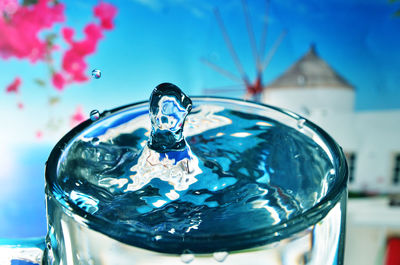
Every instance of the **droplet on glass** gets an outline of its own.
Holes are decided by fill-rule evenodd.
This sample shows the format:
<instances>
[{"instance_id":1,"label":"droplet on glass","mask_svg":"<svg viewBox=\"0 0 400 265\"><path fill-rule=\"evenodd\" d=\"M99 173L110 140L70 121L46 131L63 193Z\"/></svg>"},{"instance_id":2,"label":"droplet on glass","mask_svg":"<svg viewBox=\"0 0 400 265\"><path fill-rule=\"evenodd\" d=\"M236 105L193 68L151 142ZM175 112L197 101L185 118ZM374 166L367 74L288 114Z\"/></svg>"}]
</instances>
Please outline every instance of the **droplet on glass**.
<instances>
[{"instance_id":1,"label":"droplet on glass","mask_svg":"<svg viewBox=\"0 0 400 265\"><path fill-rule=\"evenodd\" d=\"M99 79L101 76L101 71L97 69L94 69L92 72L92 77L96 79Z\"/></svg>"},{"instance_id":2,"label":"droplet on glass","mask_svg":"<svg viewBox=\"0 0 400 265\"><path fill-rule=\"evenodd\" d=\"M188 250L185 250L181 255L180 257L181 261L187 264L193 261L194 260L194 256L193 253Z\"/></svg>"},{"instance_id":3,"label":"droplet on glass","mask_svg":"<svg viewBox=\"0 0 400 265\"><path fill-rule=\"evenodd\" d=\"M216 252L212 254L214 255L213 256L216 261L221 262L225 261L225 260L228 256L228 252Z\"/></svg>"},{"instance_id":4,"label":"droplet on glass","mask_svg":"<svg viewBox=\"0 0 400 265\"><path fill-rule=\"evenodd\" d=\"M91 143L96 146L97 145L98 145L100 141L99 138L95 137L91 140Z\"/></svg>"},{"instance_id":5,"label":"droplet on glass","mask_svg":"<svg viewBox=\"0 0 400 265\"><path fill-rule=\"evenodd\" d=\"M300 129L302 129L303 128L306 121L305 119L299 119L297 123L297 127Z\"/></svg>"},{"instance_id":6,"label":"droplet on glass","mask_svg":"<svg viewBox=\"0 0 400 265\"><path fill-rule=\"evenodd\" d=\"M98 110L92 110L90 113L90 118L92 121L96 121L100 118L100 114Z\"/></svg>"}]
</instances>

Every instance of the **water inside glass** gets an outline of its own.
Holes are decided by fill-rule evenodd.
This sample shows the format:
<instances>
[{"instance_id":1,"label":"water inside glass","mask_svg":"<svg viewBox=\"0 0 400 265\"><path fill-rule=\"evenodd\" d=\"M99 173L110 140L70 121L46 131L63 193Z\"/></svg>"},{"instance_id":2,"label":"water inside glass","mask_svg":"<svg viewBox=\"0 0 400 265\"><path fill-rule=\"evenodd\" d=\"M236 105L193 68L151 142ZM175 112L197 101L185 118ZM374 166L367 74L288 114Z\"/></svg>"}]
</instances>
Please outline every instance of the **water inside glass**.
<instances>
[{"instance_id":1,"label":"water inside glass","mask_svg":"<svg viewBox=\"0 0 400 265\"><path fill-rule=\"evenodd\" d=\"M138 103L102 113L98 119L89 120L77 127L61 140L50 155L46 171L46 192L49 232L47 236L44 264L210 264L223 262L229 264L343 264L343 250L347 171L343 154L335 142L317 126L292 113L256 103L220 98L193 98L193 102L185 95L170 84L162 84L152 95L150 103Z\"/></svg>"}]
</instances>

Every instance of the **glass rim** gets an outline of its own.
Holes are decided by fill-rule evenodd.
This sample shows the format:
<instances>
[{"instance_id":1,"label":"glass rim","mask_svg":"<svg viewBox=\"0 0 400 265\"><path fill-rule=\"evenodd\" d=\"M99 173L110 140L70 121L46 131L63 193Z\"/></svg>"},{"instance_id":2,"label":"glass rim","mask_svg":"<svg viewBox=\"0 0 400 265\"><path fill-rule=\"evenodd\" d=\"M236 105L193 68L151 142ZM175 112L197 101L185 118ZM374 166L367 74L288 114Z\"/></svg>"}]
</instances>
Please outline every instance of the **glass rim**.
<instances>
[{"instance_id":1,"label":"glass rim","mask_svg":"<svg viewBox=\"0 0 400 265\"><path fill-rule=\"evenodd\" d=\"M302 119L306 120L304 126L309 128L323 139L328 147L334 161L332 161L335 171L335 180L329 191L322 197L320 201L300 214L274 225L240 233L235 233L224 235L217 235L212 238L212 245L209 236L193 236L180 242L181 236L168 235L162 237L162 248L155 244L150 246L142 241L155 236L157 232L140 230L124 226L113 227L113 223L89 213L74 204L68 204L68 208L59 198L54 198L60 208L79 224L86 226L121 242L137 247L165 253L176 253L184 249L189 249L196 253L208 253L216 251L215 246L222 245L222 249L228 251L247 249L275 242L302 231L323 219L327 214L338 202L347 188L348 172L346 159L342 149L328 133L311 121L291 111L278 107L251 101L226 97L204 96L191 96L192 101L211 101L223 103L233 103L241 105L256 106L271 110L276 111L298 121ZM72 129L60 139L51 152L45 166L45 184L46 196L54 197L54 185L58 185L57 180L59 163L66 147L79 135L96 122L110 115L114 115L123 110L139 107L148 104L148 100L125 105L101 112L99 120L94 121L88 119ZM110 233L104 233L104 227L109 227Z\"/></svg>"}]
</instances>

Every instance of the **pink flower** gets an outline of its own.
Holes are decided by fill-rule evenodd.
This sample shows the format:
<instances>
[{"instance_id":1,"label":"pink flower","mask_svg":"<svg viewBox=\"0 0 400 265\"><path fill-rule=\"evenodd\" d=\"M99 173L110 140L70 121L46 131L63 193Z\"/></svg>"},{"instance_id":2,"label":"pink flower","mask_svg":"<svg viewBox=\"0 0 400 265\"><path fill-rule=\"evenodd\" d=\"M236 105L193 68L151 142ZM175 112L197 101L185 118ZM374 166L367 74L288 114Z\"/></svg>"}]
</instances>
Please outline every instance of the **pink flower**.
<instances>
[{"instance_id":1,"label":"pink flower","mask_svg":"<svg viewBox=\"0 0 400 265\"><path fill-rule=\"evenodd\" d=\"M19 102L18 101L17 106L19 109L23 109L24 108L24 104L21 102Z\"/></svg>"},{"instance_id":2,"label":"pink flower","mask_svg":"<svg viewBox=\"0 0 400 265\"><path fill-rule=\"evenodd\" d=\"M77 106L74 114L72 115L71 120L71 127L74 127L85 120L86 119L84 113L83 115L83 110L81 106Z\"/></svg>"},{"instance_id":3,"label":"pink flower","mask_svg":"<svg viewBox=\"0 0 400 265\"><path fill-rule=\"evenodd\" d=\"M58 46L53 43L47 43L51 39L43 40L40 37L44 29L52 27L55 23L64 21L64 5L53 0L37 0L35 4L25 5L20 6L18 0L0 0L0 58L6 59L11 57L15 57L21 59L27 59L34 63L39 60L46 60L47 63L52 64L52 58L51 54ZM51 76L52 83L57 90L62 91L66 84L73 82L83 82L88 80L86 56L95 53L99 40L103 39L103 30L114 28L113 21L118 10L112 5L101 1L94 9L94 14L100 21L100 23L90 23L84 27L84 39L74 42L75 32L72 28L66 27L62 28L62 34L63 38L70 46L62 57L62 69ZM7 88L7 92L17 92L19 84L16 84ZM5 11L6 16L2 15Z\"/></svg>"},{"instance_id":4,"label":"pink flower","mask_svg":"<svg viewBox=\"0 0 400 265\"><path fill-rule=\"evenodd\" d=\"M69 28L63 28L62 33L64 38L71 46L69 50L65 52L62 61L62 67L65 72L68 73L72 81L81 82L87 81L89 79L85 74L87 69L87 65L85 61L86 56L95 52L98 42L103 36L101 27L93 23L89 23L84 29L85 35L85 39L78 41L73 40L74 33L73 29Z\"/></svg>"},{"instance_id":5,"label":"pink flower","mask_svg":"<svg viewBox=\"0 0 400 265\"><path fill-rule=\"evenodd\" d=\"M19 91L19 86L20 86L22 82L20 78L18 77L16 77L14 81L9 85L7 86L6 91L8 93L18 93Z\"/></svg>"},{"instance_id":6,"label":"pink flower","mask_svg":"<svg viewBox=\"0 0 400 265\"><path fill-rule=\"evenodd\" d=\"M73 42L74 30L72 28L66 27L62 29L62 34L64 39L67 43L72 44Z\"/></svg>"},{"instance_id":7,"label":"pink flower","mask_svg":"<svg viewBox=\"0 0 400 265\"><path fill-rule=\"evenodd\" d=\"M64 20L64 5L60 3L53 4L49 6L49 2L50 3L54 2L51 0L40 0L34 6L34 10L36 11L32 15L32 17L37 24L38 26L39 24L41 28L49 28L56 22L63 22Z\"/></svg>"},{"instance_id":8,"label":"pink flower","mask_svg":"<svg viewBox=\"0 0 400 265\"><path fill-rule=\"evenodd\" d=\"M97 25L93 23L91 23L86 26L84 30L86 38L83 40L72 44L72 49L77 53L83 56L85 56L94 53L96 50L97 44L98 42L103 36L101 28Z\"/></svg>"},{"instance_id":9,"label":"pink flower","mask_svg":"<svg viewBox=\"0 0 400 265\"><path fill-rule=\"evenodd\" d=\"M62 91L64 88L64 84L65 86L66 81L61 73L54 73L52 77L52 82L54 86L57 90Z\"/></svg>"},{"instance_id":10,"label":"pink flower","mask_svg":"<svg viewBox=\"0 0 400 265\"><path fill-rule=\"evenodd\" d=\"M104 29L108 30L113 29L114 25L113 24L113 20L117 13L117 8L112 5L108 3L101 2L94 8L94 12L95 16L99 18L101 23L101 27Z\"/></svg>"},{"instance_id":11,"label":"pink flower","mask_svg":"<svg viewBox=\"0 0 400 265\"><path fill-rule=\"evenodd\" d=\"M3 12L7 14L7 15L11 15L15 13L19 6L18 1L16 0L1 0L0 3L0 14L4 13Z\"/></svg>"},{"instance_id":12,"label":"pink flower","mask_svg":"<svg viewBox=\"0 0 400 265\"><path fill-rule=\"evenodd\" d=\"M37 139L41 139L43 136L43 132L39 130L35 133L35 135Z\"/></svg>"},{"instance_id":13,"label":"pink flower","mask_svg":"<svg viewBox=\"0 0 400 265\"><path fill-rule=\"evenodd\" d=\"M84 73L86 72L87 65L84 60L83 56L82 56L73 49L71 49L65 53L63 57L62 66L64 71L68 73L71 77L73 81L81 82L84 81L88 80Z\"/></svg>"},{"instance_id":14,"label":"pink flower","mask_svg":"<svg viewBox=\"0 0 400 265\"><path fill-rule=\"evenodd\" d=\"M51 27L55 23L64 21L64 6L61 4L53 4L49 5L50 0L39 0L37 4L26 6L19 6L13 14L6 19L2 16L0 16L0 57L4 58L15 57L21 59L28 58L31 62L35 62L38 60L44 59L46 53L47 43L39 38L39 34L43 29Z\"/></svg>"}]
</instances>

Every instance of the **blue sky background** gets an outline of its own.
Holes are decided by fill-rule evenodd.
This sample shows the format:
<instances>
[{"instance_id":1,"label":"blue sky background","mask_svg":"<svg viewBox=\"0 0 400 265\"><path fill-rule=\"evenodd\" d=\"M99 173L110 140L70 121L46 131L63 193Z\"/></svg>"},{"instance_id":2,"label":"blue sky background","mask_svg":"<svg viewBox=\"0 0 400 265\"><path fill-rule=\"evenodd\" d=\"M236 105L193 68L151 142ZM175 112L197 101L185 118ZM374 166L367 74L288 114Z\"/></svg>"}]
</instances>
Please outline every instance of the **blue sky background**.
<instances>
[{"instance_id":1,"label":"blue sky background","mask_svg":"<svg viewBox=\"0 0 400 265\"><path fill-rule=\"evenodd\" d=\"M214 7L219 9L234 46L245 69L251 79L255 77L255 64L251 50L240 0L225 1L207 0L117 0L111 1L118 9L114 30L105 33L105 38L101 40L96 53L88 58L89 67L88 74L95 68L102 70L102 78L84 83L68 86L61 94L50 87L43 88L34 84L33 79L38 78L49 80L48 71L43 63L30 64L29 62L12 59L0 61L0 181L7 184L0 188L0 223L8 222L12 224L29 214L30 226L23 229L0 229L0 236L16 236L39 235L44 233L43 166L52 146L70 128L66 127L46 133L40 143L34 137L35 131L43 129L50 118L62 119L65 125L77 106L81 105L87 114L93 109L104 110L148 98L153 88L161 82L171 82L181 87L187 94L202 95L203 89L235 85L232 81L211 69L201 62L200 58L204 57L224 68L239 75L222 37L213 12ZM308 50L311 43L315 43L320 56L356 87L356 111L395 109L400 109L400 18L394 18L393 14L400 6L384 0L313 0L302 2L291 0L271 1L267 45L267 51L283 29L289 31L263 76L266 85L278 77ZM92 20L92 8L98 1L66 1L66 25L73 27L79 33L86 24ZM260 41L265 12L265 0L247 0L256 37ZM16 109L16 97L5 93L5 88L18 74L23 80L20 99L26 104L23 110ZM61 101L55 108L47 105L48 95L61 96ZM25 211L27 201L33 206L29 209L40 209L38 215ZM242 92L221 95L242 98ZM61 27L57 26L54 30L58 33ZM59 65L60 55L55 58ZM64 43L58 42L64 48Z\"/></svg>"}]
</instances>

